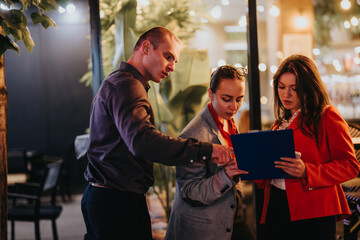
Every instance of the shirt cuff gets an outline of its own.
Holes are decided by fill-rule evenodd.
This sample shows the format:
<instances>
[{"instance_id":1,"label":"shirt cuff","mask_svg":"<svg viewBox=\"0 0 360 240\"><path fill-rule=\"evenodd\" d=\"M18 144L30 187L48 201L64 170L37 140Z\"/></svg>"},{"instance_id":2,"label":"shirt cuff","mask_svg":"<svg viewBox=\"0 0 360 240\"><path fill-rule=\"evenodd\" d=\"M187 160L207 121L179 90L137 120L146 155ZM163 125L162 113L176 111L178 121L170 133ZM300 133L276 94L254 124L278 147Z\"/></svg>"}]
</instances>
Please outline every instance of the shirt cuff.
<instances>
[{"instance_id":1,"label":"shirt cuff","mask_svg":"<svg viewBox=\"0 0 360 240\"><path fill-rule=\"evenodd\" d=\"M212 152L212 144L210 143L204 142L200 142L200 148L198 158L200 161L204 161L211 160Z\"/></svg>"}]
</instances>

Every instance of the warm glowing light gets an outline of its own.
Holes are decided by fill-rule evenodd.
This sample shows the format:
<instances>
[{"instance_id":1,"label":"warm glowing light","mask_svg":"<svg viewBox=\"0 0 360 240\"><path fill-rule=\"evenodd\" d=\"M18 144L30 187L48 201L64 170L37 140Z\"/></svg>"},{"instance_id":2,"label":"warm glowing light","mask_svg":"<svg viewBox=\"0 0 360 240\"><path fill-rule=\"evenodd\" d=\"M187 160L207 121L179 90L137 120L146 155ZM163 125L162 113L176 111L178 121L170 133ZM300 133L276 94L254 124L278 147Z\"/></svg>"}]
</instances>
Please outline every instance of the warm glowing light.
<instances>
[{"instance_id":1,"label":"warm glowing light","mask_svg":"<svg viewBox=\"0 0 360 240\"><path fill-rule=\"evenodd\" d=\"M202 18L199 20L203 23L208 23L208 20L204 18Z\"/></svg>"},{"instance_id":2,"label":"warm glowing light","mask_svg":"<svg viewBox=\"0 0 360 240\"><path fill-rule=\"evenodd\" d=\"M170 15L174 12L174 8L172 8L168 10L167 14Z\"/></svg>"},{"instance_id":3,"label":"warm glowing light","mask_svg":"<svg viewBox=\"0 0 360 240\"><path fill-rule=\"evenodd\" d=\"M340 3L341 7L345 10L346 10L350 9L351 5L351 4L349 0L342 0Z\"/></svg>"},{"instance_id":4,"label":"warm glowing light","mask_svg":"<svg viewBox=\"0 0 360 240\"><path fill-rule=\"evenodd\" d=\"M246 27L247 25L247 20L245 15L243 15L240 19L238 23L240 27Z\"/></svg>"},{"instance_id":5,"label":"warm glowing light","mask_svg":"<svg viewBox=\"0 0 360 240\"><path fill-rule=\"evenodd\" d=\"M221 1L222 5L227 6L230 4L229 0L223 0Z\"/></svg>"},{"instance_id":6,"label":"warm glowing light","mask_svg":"<svg viewBox=\"0 0 360 240\"><path fill-rule=\"evenodd\" d=\"M144 6L144 7L149 5L149 1L147 0L138 0L137 3L139 6Z\"/></svg>"},{"instance_id":7,"label":"warm glowing light","mask_svg":"<svg viewBox=\"0 0 360 240\"><path fill-rule=\"evenodd\" d=\"M344 27L347 29L349 29L351 26L350 22L346 20L345 22L344 20Z\"/></svg>"},{"instance_id":8,"label":"warm glowing light","mask_svg":"<svg viewBox=\"0 0 360 240\"><path fill-rule=\"evenodd\" d=\"M218 59L217 65L218 63L218 67L225 65L226 65L226 61L222 59L220 59L219 61Z\"/></svg>"},{"instance_id":9,"label":"warm glowing light","mask_svg":"<svg viewBox=\"0 0 360 240\"><path fill-rule=\"evenodd\" d=\"M333 66L334 66L336 71L339 72L343 69L342 68L341 65L339 61L335 59L334 61L333 59Z\"/></svg>"},{"instance_id":10,"label":"warm glowing light","mask_svg":"<svg viewBox=\"0 0 360 240\"><path fill-rule=\"evenodd\" d=\"M260 99L261 104L263 104L264 105L268 103L268 98L266 96L262 96Z\"/></svg>"},{"instance_id":11,"label":"warm glowing light","mask_svg":"<svg viewBox=\"0 0 360 240\"><path fill-rule=\"evenodd\" d=\"M66 9L60 6L59 7L58 9L59 13L63 13L67 10Z\"/></svg>"},{"instance_id":12,"label":"warm glowing light","mask_svg":"<svg viewBox=\"0 0 360 240\"><path fill-rule=\"evenodd\" d=\"M270 68L270 70L273 74L277 72L276 71L278 70L278 67L275 65L272 65Z\"/></svg>"},{"instance_id":13,"label":"warm glowing light","mask_svg":"<svg viewBox=\"0 0 360 240\"><path fill-rule=\"evenodd\" d=\"M219 19L220 18L222 14L221 7L219 6L215 6L210 12L211 16L215 19Z\"/></svg>"},{"instance_id":14,"label":"warm glowing light","mask_svg":"<svg viewBox=\"0 0 360 240\"><path fill-rule=\"evenodd\" d=\"M265 70L266 72L267 66L266 68L266 64L262 63L260 63L258 67L260 71L264 72Z\"/></svg>"},{"instance_id":15,"label":"warm glowing light","mask_svg":"<svg viewBox=\"0 0 360 240\"><path fill-rule=\"evenodd\" d=\"M1 3L0 6L1 9L6 10L10 10L5 4Z\"/></svg>"},{"instance_id":16,"label":"warm glowing light","mask_svg":"<svg viewBox=\"0 0 360 240\"><path fill-rule=\"evenodd\" d=\"M102 10L100 10L99 15L100 13L100 17L101 19L105 17L105 12Z\"/></svg>"},{"instance_id":17,"label":"warm glowing light","mask_svg":"<svg viewBox=\"0 0 360 240\"><path fill-rule=\"evenodd\" d=\"M71 13L75 12L76 8L74 4L71 3L66 6L66 10L69 14L73 14Z\"/></svg>"},{"instance_id":18,"label":"warm glowing light","mask_svg":"<svg viewBox=\"0 0 360 240\"><path fill-rule=\"evenodd\" d=\"M265 10L264 6L260 5L257 6L257 11L260 12L264 12Z\"/></svg>"},{"instance_id":19,"label":"warm glowing light","mask_svg":"<svg viewBox=\"0 0 360 240\"><path fill-rule=\"evenodd\" d=\"M233 65L237 68L243 68L242 64L238 63L237 63Z\"/></svg>"},{"instance_id":20,"label":"warm glowing light","mask_svg":"<svg viewBox=\"0 0 360 240\"><path fill-rule=\"evenodd\" d=\"M359 21L358 18L357 18L354 16L350 19L351 25L355 26L359 25Z\"/></svg>"},{"instance_id":21,"label":"warm glowing light","mask_svg":"<svg viewBox=\"0 0 360 240\"><path fill-rule=\"evenodd\" d=\"M354 57L354 63L358 65L360 64L360 58L358 57Z\"/></svg>"},{"instance_id":22,"label":"warm glowing light","mask_svg":"<svg viewBox=\"0 0 360 240\"><path fill-rule=\"evenodd\" d=\"M272 5L269 10L271 16L276 17L278 17L280 14L280 10L276 5Z\"/></svg>"},{"instance_id":23,"label":"warm glowing light","mask_svg":"<svg viewBox=\"0 0 360 240\"><path fill-rule=\"evenodd\" d=\"M312 51L312 53L316 56L320 55L321 51L320 53L320 49L316 48L315 47Z\"/></svg>"},{"instance_id":24,"label":"warm glowing light","mask_svg":"<svg viewBox=\"0 0 360 240\"><path fill-rule=\"evenodd\" d=\"M296 18L295 19L295 25L298 29L302 29L307 28L309 24L309 20L305 17L304 16L300 16Z\"/></svg>"}]
</instances>

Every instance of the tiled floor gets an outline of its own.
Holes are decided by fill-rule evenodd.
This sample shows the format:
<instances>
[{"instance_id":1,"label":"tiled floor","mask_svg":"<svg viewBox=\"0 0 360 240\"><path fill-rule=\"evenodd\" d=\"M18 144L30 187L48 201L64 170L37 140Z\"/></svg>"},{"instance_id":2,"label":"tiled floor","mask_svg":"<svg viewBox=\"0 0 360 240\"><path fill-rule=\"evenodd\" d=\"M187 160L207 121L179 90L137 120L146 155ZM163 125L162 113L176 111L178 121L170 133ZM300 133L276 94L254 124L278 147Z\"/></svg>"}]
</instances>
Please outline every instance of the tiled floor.
<instances>
[{"instance_id":1,"label":"tiled floor","mask_svg":"<svg viewBox=\"0 0 360 240\"><path fill-rule=\"evenodd\" d=\"M72 195L72 201L62 203L63 210L60 216L57 220L58 235L60 240L78 240L82 239L86 231L81 212L80 206L82 194ZM149 207L152 220L153 234L155 240L163 240L166 230L166 219L164 216L164 212L156 196L152 195L149 198ZM34 226L32 222L15 222L15 240L31 240L35 239ZM40 221L41 240L52 240L51 224L50 221ZM11 239L10 221L8 224L8 239Z\"/></svg>"},{"instance_id":2,"label":"tiled floor","mask_svg":"<svg viewBox=\"0 0 360 240\"><path fill-rule=\"evenodd\" d=\"M58 231L60 240L78 240L83 239L84 232L86 231L81 212L80 205L82 194L72 195L72 201L62 203L63 209L62 213L58 219L57 222ZM167 222L163 210L159 201L155 195L150 195L148 200L151 219L152 219L153 234L154 240L163 240L166 230ZM17 240L34 240L34 227L33 223L21 222L15 222L15 235ZM40 223L41 235L41 240L52 240L52 237L50 221L43 221ZM341 221L337 225L337 231L338 239L343 239L343 225ZM252 207L251 205L247 207L248 222L252 225L253 221L252 212ZM10 224L8 224L8 239L10 239Z\"/></svg>"}]
</instances>

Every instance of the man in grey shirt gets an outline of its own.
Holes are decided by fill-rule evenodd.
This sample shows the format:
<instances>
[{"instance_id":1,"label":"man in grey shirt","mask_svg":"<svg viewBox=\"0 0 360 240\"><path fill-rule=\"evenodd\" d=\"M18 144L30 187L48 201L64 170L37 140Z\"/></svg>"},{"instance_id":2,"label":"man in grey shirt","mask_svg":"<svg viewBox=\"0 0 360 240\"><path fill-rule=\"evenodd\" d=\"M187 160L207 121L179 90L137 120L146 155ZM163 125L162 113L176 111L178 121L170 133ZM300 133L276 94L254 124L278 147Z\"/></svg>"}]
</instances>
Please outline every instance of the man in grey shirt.
<instances>
[{"instance_id":1,"label":"man in grey shirt","mask_svg":"<svg viewBox=\"0 0 360 240\"><path fill-rule=\"evenodd\" d=\"M84 193L82 200L82 211L87 231L84 239L144 239L152 239L151 224L145 198L145 194L154 181L153 172L153 161L167 165L180 165L191 164L201 161L213 161L221 166L231 161L230 154L234 152L226 146L201 142L194 139L175 139L163 134L155 129L153 112L147 93L149 88L148 81L159 82L174 70L180 54L180 42L174 33L163 27L155 27L141 35L128 62L121 62L119 68L108 76L103 82L93 101L90 120L90 143L87 155L89 161L85 173L85 177L89 184Z\"/></svg>"}]
</instances>

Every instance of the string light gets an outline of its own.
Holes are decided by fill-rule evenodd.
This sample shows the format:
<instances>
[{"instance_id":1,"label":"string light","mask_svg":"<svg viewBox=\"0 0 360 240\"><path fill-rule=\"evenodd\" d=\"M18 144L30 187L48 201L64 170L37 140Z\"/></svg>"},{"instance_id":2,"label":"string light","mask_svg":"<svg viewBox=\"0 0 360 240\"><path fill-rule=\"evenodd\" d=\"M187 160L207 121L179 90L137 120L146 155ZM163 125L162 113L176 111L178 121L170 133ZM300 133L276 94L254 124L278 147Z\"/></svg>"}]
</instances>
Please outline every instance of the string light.
<instances>
[{"instance_id":1,"label":"string light","mask_svg":"<svg viewBox=\"0 0 360 240\"><path fill-rule=\"evenodd\" d=\"M349 0L342 0L340 3L341 7L345 10L349 10L351 6L351 4Z\"/></svg>"},{"instance_id":2,"label":"string light","mask_svg":"<svg viewBox=\"0 0 360 240\"><path fill-rule=\"evenodd\" d=\"M276 5L272 5L269 10L270 15L274 17L278 17L280 14L280 10Z\"/></svg>"},{"instance_id":3,"label":"string light","mask_svg":"<svg viewBox=\"0 0 360 240\"><path fill-rule=\"evenodd\" d=\"M351 24L352 25L356 27L358 24L359 26L359 22L358 17L357 19L354 15L350 20Z\"/></svg>"},{"instance_id":4,"label":"string light","mask_svg":"<svg viewBox=\"0 0 360 240\"><path fill-rule=\"evenodd\" d=\"M221 7L219 6L215 6L210 12L211 16L215 19L219 19L220 18L222 14Z\"/></svg>"},{"instance_id":5,"label":"string light","mask_svg":"<svg viewBox=\"0 0 360 240\"><path fill-rule=\"evenodd\" d=\"M316 56L320 55L321 51L320 53L320 49L316 48L315 47L312 51L312 53Z\"/></svg>"},{"instance_id":6,"label":"string light","mask_svg":"<svg viewBox=\"0 0 360 240\"><path fill-rule=\"evenodd\" d=\"M225 65L226 65L226 61L222 59L218 60L218 64L217 62L218 66L219 67Z\"/></svg>"},{"instance_id":7,"label":"string light","mask_svg":"<svg viewBox=\"0 0 360 240\"><path fill-rule=\"evenodd\" d=\"M276 71L278 70L278 67L275 65L272 65L270 68L270 70L273 74L277 72Z\"/></svg>"},{"instance_id":8,"label":"string light","mask_svg":"<svg viewBox=\"0 0 360 240\"><path fill-rule=\"evenodd\" d=\"M137 3L139 6L144 6L144 7L149 5L150 4L148 0L138 0Z\"/></svg>"},{"instance_id":9,"label":"string light","mask_svg":"<svg viewBox=\"0 0 360 240\"><path fill-rule=\"evenodd\" d=\"M266 72L267 66L266 68L266 64L262 63L260 63L258 67L260 71L264 72L265 70Z\"/></svg>"},{"instance_id":10,"label":"string light","mask_svg":"<svg viewBox=\"0 0 360 240\"><path fill-rule=\"evenodd\" d=\"M299 17L295 18L295 26L299 29L304 29L308 27L309 23L308 19L306 17L302 16L297 16Z\"/></svg>"},{"instance_id":11,"label":"string light","mask_svg":"<svg viewBox=\"0 0 360 240\"><path fill-rule=\"evenodd\" d=\"M227 6L230 4L229 0L223 0L221 1L222 5Z\"/></svg>"},{"instance_id":12,"label":"string light","mask_svg":"<svg viewBox=\"0 0 360 240\"><path fill-rule=\"evenodd\" d=\"M266 105L268 102L268 98L266 96L262 96L260 99L261 104Z\"/></svg>"},{"instance_id":13,"label":"string light","mask_svg":"<svg viewBox=\"0 0 360 240\"><path fill-rule=\"evenodd\" d=\"M350 22L346 20L345 22L344 20L344 27L347 29L349 29L351 26Z\"/></svg>"},{"instance_id":14,"label":"string light","mask_svg":"<svg viewBox=\"0 0 360 240\"><path fill-rule=\"evenodd\" d=\"M238 23L240 25L238 26L245 27L247 26L247 20L245 15L243 15L240 19Z\"/></svg>"},{"instance_id":15,"label":"string light","mask_svg":"<svg viewBox=\"0 0 360 240\"><path fill-rule=\"evenodd\" d=\"M260 12L264 12L265 10L264 6L260 5L257 6L257 11Z\"/></svg>"},{"instance_id":16,"label":"string light","mask_svg":"<svg viewBox=\"0 0 360 240\"><path fill-rule=\"evenodd\" d=\"M58 9L59 13L63 13L67 10L66 9L60 6L59 7Z\"/></svg>"},{"instance_id":17,"label":"string light","mask_svg":"<svg viewBox=\"0 0 360 240\"><path fill-rule=\"evenodd\" d=\"M74 12L75 12L76 8L74 4L71 3L66 6L66 11L70 14Z\"/></svg>"}]
</instances>

